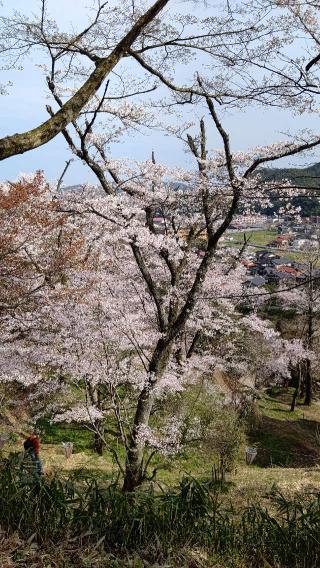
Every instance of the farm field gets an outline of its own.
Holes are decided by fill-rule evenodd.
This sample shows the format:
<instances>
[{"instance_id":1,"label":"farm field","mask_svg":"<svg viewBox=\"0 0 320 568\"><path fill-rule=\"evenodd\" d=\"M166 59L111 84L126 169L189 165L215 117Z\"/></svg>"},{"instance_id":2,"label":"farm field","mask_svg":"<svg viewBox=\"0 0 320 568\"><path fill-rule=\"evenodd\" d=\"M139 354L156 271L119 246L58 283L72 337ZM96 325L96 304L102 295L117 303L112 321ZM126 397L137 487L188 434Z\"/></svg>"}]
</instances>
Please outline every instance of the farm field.
<instances>
[{"instance_id":1,"label":"farm field","mask_svg":"<svg viewBox=\"0 0 320 568\"><path fill-rule=\"evenodd\" d=\"M277 232L274 230L259 230L253 231L247 230L249 231L230 231L226 233L226 237L224 243L232 243L236 244L244 242L244 234L248 242L253 244L251 246L255 244L261 246L267 245L271 241L277 236Z\"/></svg>"},{"instance_id":2,"label":"farm field","mask_svg":"<svg viewBox=\"0 0 320 568\"><path fill-rule=\"evenodd\" d=\"M244 243L244 235L247 240L247 250L253 253L260 249L268 246L270 242L276 238L278 232L270 230L258 230L256 231L243 231L228 233L226 239L221 244L222 247L240 248ZM273 248L272 251L280 256L284 256L298 262L303 262L306 257L306 253L303 251L293 251L289 249L279 249Z\"/></svg>"}]
</instances>

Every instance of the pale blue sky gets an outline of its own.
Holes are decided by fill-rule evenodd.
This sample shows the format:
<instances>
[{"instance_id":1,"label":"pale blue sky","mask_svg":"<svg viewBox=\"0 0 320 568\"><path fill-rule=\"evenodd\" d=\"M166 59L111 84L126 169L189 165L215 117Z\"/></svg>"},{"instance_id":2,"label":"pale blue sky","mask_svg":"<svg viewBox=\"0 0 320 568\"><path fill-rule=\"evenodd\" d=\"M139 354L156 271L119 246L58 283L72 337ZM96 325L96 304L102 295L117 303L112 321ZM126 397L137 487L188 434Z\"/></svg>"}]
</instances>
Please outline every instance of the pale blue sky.
<instances>
[{"instance_id":1,"label":"pale blue sky","mask_svg":"<svg viewBox=\"0 0 320 568\"><path fill-rule=\"evenodd\" d=\"M7 96L1 97L1 118L0 137L16 132L23 131L36 126L48 117L45 107L47 103L47 89L42 70L36 67L36 58L24 62L24 70L1 74L1 82L10 80L14 83ZM302 128L314 128L314 120L307 116L293 117L291 113L284 111L253 109L249 112L233 112L224 118L224 123L230 132L234 150L246 149L251 146L267 144L283 138L281 132L289 130L295 131ZM15 179L20 172L30 172L42 168L49 179L56 179L62 171L65 161L70 155L63 138L60 134L47 145L23 155L11 158L1 163L0 179ZM189 163L183 149L182 144L159 133L154 132L147 136L138 135L114 146L113 151L114 156L127 156L132 158L145 159L150 154L150 148L155 148L157 155L157 161L173 165L181 165ZM85 7L89 2L82 0L49 0L50 13L64 26L71 24L76 28L85 22ZM86 181L94 181L94 177L79 161L75 159L66 179L67 183L80 183ZM29 13L37 10L38 0L3 0L2 14L8 14L13 8ZM320 161L320 154L313 156L310 161ZM213 136L212 146L217 146L219 139ZM180 4L180 0L172 0L173 4Z\"/></svg>"}]
</instances>

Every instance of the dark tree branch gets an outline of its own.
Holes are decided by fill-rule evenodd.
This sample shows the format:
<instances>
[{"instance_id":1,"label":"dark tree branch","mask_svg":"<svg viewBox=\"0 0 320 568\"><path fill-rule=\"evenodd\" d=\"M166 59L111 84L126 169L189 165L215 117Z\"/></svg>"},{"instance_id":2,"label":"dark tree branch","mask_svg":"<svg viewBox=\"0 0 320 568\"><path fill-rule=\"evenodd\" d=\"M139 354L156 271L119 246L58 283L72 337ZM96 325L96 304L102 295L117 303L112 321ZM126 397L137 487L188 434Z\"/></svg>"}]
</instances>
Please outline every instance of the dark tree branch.
<instances>
[{"instance_id":1,"label":"dark tree branch","mask_svg":"<svg viewBox=\"0 0 320 568\"><path fill-rule=\"evenodd\" d=\"M150 294L155 304L157 312L159 327L160 331L163 332L165 331L166 327L165 317L163 311L160 298L157 291L156 286L150 273L146 265L142 255L139 247L135 243L131 243L131 248L138 267L147 285Z\"/></svg>"},{"instance_id":2,"label":"dark tree branch","mask_svg":"<svg viewBox=\"0 0 320 568\"><path fill-rule=\"evenodd\" d=\"M60 189L65 175L73 160L71 159L69 159L66 163L64 168L58 180L56 188L56 190L58 193Z\"/></svg>"},{"instance_id":3,"label":"dark tree branch","mask_svg":"<svg viewBox=\"0 0 320 568\"><path fill-rule=\"evenodd\" d=\"M307 73L315 64L317 64L320 60L320 53L316 56L307 64L305 69Z\"/></svg>"},{"instance_id":4,"label":"dark tree branch","mask_svg":"<svg viewBox=\"0 0 320 568\"><path fill-rule=\"evenodd\" d=\"M87 148L85 144L85 139L83 134L81 130L75 121L71 122L76 129L76 130L80 140L81 148L77 147L70 134L67 128L63 129L61 133L64 137L72 152L79 158L85 162L88 166L95 174L101 185L101 186L107 195L113 195L115 191L111 184L108 181L104 174L103 168L95 161L91 158ZM47 106L47 110L50 114L54 114L50 106Z\"/></svg>"},{"instance_id":5,"label":"dark tree branch","mask_svg":"<svg viewBox=\"0 0 320 568\"><path fill-rule=\"evenodd\" d=\"M244 179L248 178L257 168L260 165L264 163L270 162L281 159L281 158L298 154L306 150L311 149L319 145L320 145L320 138L313 142L302 144L293 148L279 152L277 155L264 157L259 158L253 162L251 166L247 169L243 176Z\"/></svg>"}]
</instances>

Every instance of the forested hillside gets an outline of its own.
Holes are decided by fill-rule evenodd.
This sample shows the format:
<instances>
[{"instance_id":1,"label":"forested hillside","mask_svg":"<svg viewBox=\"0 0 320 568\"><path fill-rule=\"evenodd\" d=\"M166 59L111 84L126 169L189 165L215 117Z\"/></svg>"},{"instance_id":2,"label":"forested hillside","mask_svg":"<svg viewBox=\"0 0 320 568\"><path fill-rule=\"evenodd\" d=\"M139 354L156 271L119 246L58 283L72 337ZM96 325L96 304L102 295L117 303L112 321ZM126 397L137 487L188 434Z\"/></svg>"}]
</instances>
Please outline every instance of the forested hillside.
<instances>
[{"instance_id":1,"label":"forested hillside","mask_svg":"<svg viewBox=\"0 0 320 568\"><path fill-rule=\"evenodd\" d=\"M270 168L262 169L260 173L266 181L278 181L289 180L293 185L306 191L306 195L297 196L292 198L292 204L296 207L301 207L301 216L306 217L320 215L320 204L319 200L320 192L320 162L304 168ZM260 208L265 214L272 215L278 212L280 207L283 207L284 203L283 200L278 200L275 194L272 207Z\"/></svg>"}]
</instances>

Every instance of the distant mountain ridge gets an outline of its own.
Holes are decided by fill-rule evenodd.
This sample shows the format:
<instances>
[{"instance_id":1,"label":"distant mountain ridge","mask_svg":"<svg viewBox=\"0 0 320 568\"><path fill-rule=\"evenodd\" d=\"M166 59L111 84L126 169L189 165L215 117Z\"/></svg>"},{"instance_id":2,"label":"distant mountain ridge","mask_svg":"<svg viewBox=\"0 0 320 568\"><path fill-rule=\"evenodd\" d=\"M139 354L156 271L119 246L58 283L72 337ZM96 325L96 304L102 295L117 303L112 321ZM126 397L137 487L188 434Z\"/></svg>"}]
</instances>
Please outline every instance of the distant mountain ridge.
<instances>
[{"instance_id":1,"label":"distant mountain ridge","mask_svg":"<svg viewBox=\"0 0 320 568\"><path fill-rule=\"evenodd\" d=\"M313 165L303 168L267 168L259 170L264 173L265 179L270 180L276 180L289 179L293 183L300 187L316 188L316 189L320 188L320 162Z\"/></svg>"},{"instance_id":2,"label":"distant mountain ridge","mask_svg":"<svg viewBox=\"0 0 320 568\"><path fill-rule=\"evenodd\" d=\"M292 205L301 207L301 215L305 217L320 215L320 162L304 168L268 168L260 169L259 173L262 174L265 180L276 181L287 179L298 187L314 190L314 196L301 196L292 198ZM272 207L264 208L260 208L259 212L269 215L277 213L278 209L283 206L283 202L274 195ZM76 192L83 190L83 185L79 184L63 187L63 191ZM176 189L183 189L186 185L177 182ZM97 194L104 194L101 188L97 184Z\"/></svg>"}]
</instances>

